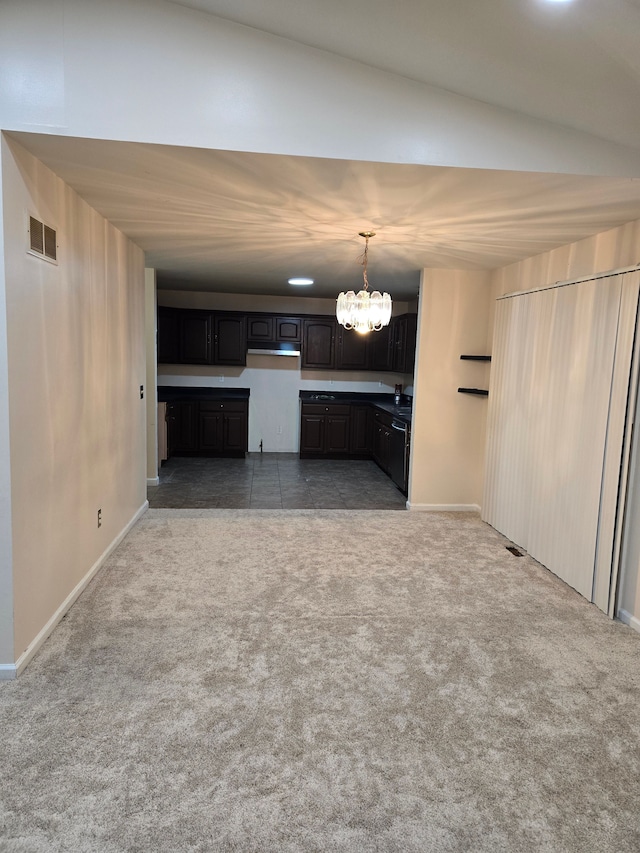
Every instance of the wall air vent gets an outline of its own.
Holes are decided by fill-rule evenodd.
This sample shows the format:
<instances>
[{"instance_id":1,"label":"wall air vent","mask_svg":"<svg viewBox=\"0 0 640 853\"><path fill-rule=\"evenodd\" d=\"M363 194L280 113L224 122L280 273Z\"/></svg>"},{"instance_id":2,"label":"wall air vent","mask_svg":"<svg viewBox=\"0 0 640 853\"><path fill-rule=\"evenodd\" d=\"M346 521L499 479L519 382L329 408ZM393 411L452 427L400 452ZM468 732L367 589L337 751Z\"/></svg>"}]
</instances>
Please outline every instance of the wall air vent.
<instances>
[{"instance_id":1,"label":"wall air vent","mask_svg":"<svg viewBox=\"0 0 640 853\"><path fill-rule=\"evenodd\" d=\"M33 216L29 216L29 245L28 252L51 262L57 262L57 235L56 231Z\"/></svg>"}]
</instances>

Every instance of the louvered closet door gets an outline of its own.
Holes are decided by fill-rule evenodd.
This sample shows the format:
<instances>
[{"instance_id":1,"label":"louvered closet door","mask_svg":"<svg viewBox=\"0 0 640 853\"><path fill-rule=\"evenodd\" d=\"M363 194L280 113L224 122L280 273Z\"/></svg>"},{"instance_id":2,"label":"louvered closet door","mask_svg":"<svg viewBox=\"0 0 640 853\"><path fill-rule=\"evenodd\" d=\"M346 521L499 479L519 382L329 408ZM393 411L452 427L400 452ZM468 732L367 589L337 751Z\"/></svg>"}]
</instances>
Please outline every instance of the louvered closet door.
<instances>
[{"instance_id":1,"label":"louvered closet door","mask_svg":"<svg viewBox=\"0 0 640 853\"><path fill-rule=\"evenodd\" d=\"M623 298L623 276L616 276L500 299L494 362L496 369L491 381L486 490L482 517L603 610L607 610L611 562L629 386L628 379L631 359L637 290L626 281ZM512 407L521 408L521 416L504 415Z\"/></svg>"},{"instance_id":2,"label":"louvered closet door","mask_svg":"<svg viewBox=\"0 0 640 853\"><path fill-rule=\"evenodd\" d=\"M524 548L528 548L532 469L532 457L520 450L529 443L529 431L533 416L531 383L533 374L531 368L533 358L535 319L532 314L536 307L536 300L504 299L497 301L487 428L487 459L485 471L485 491L483 503L483 518L510 539Z\"/></svg>"}]
</instances>

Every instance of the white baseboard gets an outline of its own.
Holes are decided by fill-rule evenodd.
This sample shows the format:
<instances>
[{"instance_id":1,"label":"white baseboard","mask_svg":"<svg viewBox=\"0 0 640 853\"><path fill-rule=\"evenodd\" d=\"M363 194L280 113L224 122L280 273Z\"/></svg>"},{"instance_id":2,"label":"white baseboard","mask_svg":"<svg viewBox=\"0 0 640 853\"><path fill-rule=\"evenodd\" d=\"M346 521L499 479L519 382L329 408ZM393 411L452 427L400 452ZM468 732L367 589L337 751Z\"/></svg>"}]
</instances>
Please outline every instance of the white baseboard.
<instances>
[{"instance_id":1,"label":"white baseboard","mask_svg":"<svg viewBox=\"0 0 640 853\"><path fill-rule=\"evenodd\" d=\"M147 510L149 505L146 500L122 531L118 534L60 606L42 629L14 664L0 664L0 681L14 679L22 672L29 662L82 592L110 555Z\"/></svg>"},{"instance_id":2,"label":"white baseboard","mask_svg":"<svg viewBox=\"0 0 640 853\"><path fill-rule=\"evenodd\" d=\"M147 486L158 486L159 484L159 476L154 477L156 478L147 478Z\"/></svg>"},{"instance_id":3,"label":"white baseboard","mask_svg":"<svg viewBox=\"0 0 640 853\"><path fill-rule=\"evenodd\" d=\"M416 511L437 512L471 512L480 513L480 506L476 504L427 504L413 503L407 500L407 509Z\"/></svg>"},{"instance_id":4,"label":"white baseboard","mask_svg":"<svg viewBox=\"0 0 640 853\"><path fill-rule=\"evenodd\" d=\"M640 633L640 619L630 614L626 610L620 609L617 614L618 618L624 623L636 631Z\"/></svg>"},{"instance_id":5,"label":"white baseboard","mask_svg":"<svg viewBox=\"0 0 640 853\"><path fill-rule=\"evenodd\" d=\"M0 664L0 682L5 681L12 680L16 678L16 664Z\"/></svg>"}]
</instances>

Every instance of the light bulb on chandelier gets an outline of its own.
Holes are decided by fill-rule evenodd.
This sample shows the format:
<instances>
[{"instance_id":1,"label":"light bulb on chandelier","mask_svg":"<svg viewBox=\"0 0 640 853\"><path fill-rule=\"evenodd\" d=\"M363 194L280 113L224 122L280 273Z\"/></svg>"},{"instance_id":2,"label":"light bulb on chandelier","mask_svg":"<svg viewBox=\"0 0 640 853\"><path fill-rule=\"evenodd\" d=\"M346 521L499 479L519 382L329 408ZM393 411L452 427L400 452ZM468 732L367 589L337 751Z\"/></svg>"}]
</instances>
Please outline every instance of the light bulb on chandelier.
<instances>
[{"instance_id":1,"label":"light bulb on chandelier","mask_svg":"<svg viewBox=\"0 0 640 853\"><path fill-rule=\"evenodd\" d=\"M358 234L365 238L365 247L361 263L363 267L363 278L364 286L357 294L353 291L341 292L337 299L336 315L337 321L347 329L353 329L362 334L372 331L379 331L390 322L392 307L391 297L388 293L376 291L369 293L369 286L367 272L369 239L376 234L371 231L363 231Z\"/></svg>"}]
</instances>

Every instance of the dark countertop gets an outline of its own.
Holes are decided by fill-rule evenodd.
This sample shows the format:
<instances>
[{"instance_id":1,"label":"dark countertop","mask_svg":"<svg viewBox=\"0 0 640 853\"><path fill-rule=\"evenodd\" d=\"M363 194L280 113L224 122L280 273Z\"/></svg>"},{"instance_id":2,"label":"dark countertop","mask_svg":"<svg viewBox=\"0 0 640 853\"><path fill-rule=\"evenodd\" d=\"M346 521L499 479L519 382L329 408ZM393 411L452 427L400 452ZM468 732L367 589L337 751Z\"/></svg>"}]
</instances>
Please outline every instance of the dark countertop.
<instances>
[{"instance_id":1,"label":"dark countertop","mask_svg":"<svg viewBox=\"0 0 640 853\"><path fill-rule=\"evenodd\" d=\"M395 395L388 393L365 393L330 391L299 391L300 402L326 404L337 403L360 404L369 404L405 422L411 422L411 412L406 410L412 406L412 398L406 395L402 395L400 407L395 407L393 400Z\"/></svg>"},{"instance_id":2,"label":"dark countertop","mask_svg":"<svg viewBox=\"0 0 640 853\"><path fill-rule=\"evenodd\" d=\"M241 400L248 399L250 395L250 389L246 388L202 387L174 386L158 386L157 391L157 396L158 402L193 401L224 400Z\"/></svg>"}]
</instances>

